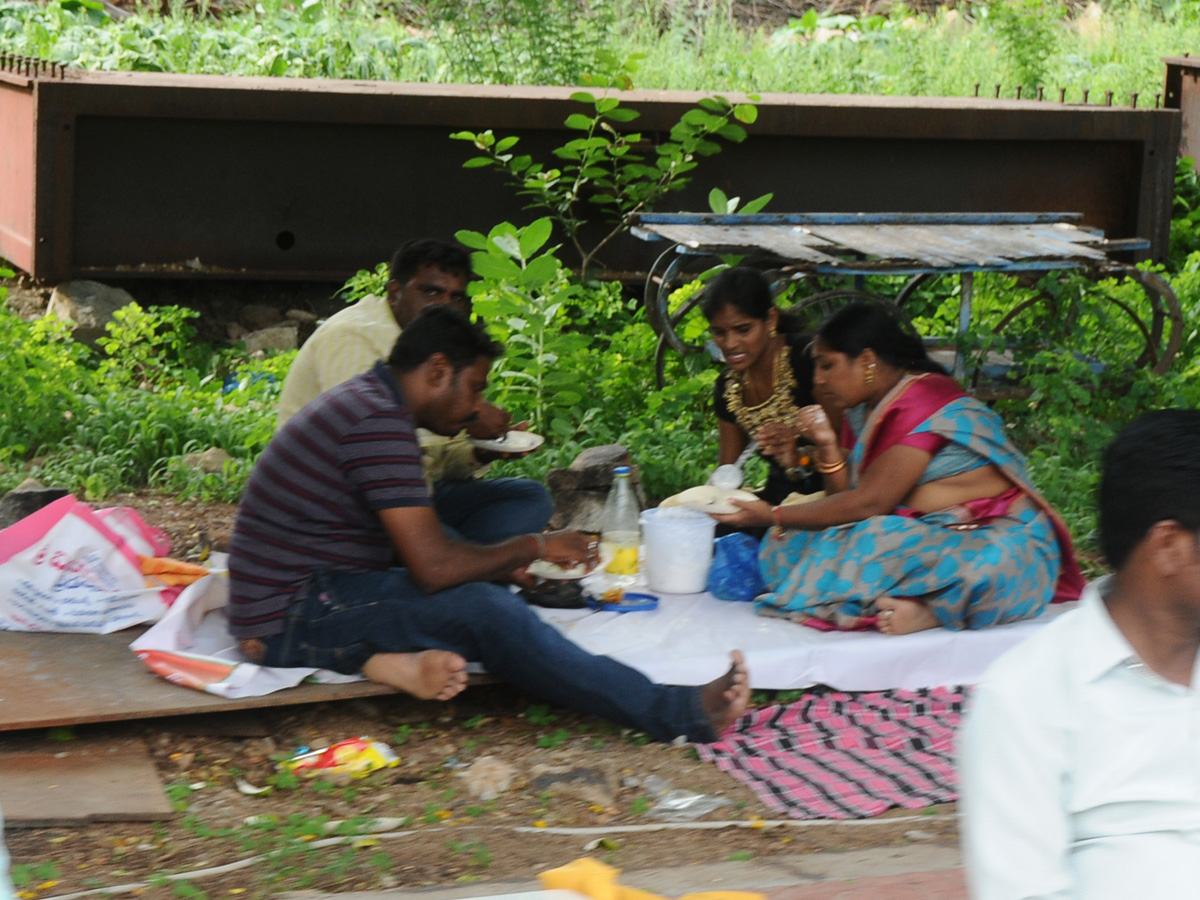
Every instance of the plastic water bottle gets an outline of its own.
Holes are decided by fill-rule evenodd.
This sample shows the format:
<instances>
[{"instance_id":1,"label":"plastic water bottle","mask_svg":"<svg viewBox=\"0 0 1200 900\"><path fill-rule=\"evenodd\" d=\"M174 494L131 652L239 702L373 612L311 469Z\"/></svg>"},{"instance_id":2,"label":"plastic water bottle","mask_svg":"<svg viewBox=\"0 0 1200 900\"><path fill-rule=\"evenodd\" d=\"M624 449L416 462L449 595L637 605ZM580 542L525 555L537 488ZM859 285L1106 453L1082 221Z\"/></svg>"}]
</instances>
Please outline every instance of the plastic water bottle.
<instances>
[{"instance_id":1,"label":"plastic water bottle","mask_svg":"<svg viewBox=\"0 0 1200 900\"><path fill-rule=\"evenodd\" d=\"M619 466L614 469L614 480L605 504L602 522L601 543L601 556L605 563L604 569L606 586L610 590L628 588L637 581L640 538L639 515L640 511L631 480L631 469L627 466Z\"/></svg>"}]
</instances>

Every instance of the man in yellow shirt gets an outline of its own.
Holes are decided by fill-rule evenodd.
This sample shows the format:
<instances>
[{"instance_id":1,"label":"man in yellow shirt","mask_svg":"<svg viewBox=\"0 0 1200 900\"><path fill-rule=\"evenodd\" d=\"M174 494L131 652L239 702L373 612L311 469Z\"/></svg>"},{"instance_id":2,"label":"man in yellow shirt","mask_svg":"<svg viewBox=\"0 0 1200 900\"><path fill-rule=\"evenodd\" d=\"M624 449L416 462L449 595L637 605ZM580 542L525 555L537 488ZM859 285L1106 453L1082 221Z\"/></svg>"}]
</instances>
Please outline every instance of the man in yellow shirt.
<instances>
[{"instance_id":1,"label":"man in yellow shirt","mask_svg":"<svg viewBox=\"0 0 1200 900\"><path fill-rule=\"evenodd\" d=\"M402 330L427 306L448 303L469 316L470 304L466 289L470 271L469 257L461 247L436 240L418 240L404 244L392 259L385 297L367 296L328 318L301 347L285 380L277 409L277 428L319 395L371 368L378 359L387 358ZM420 431L426 476L432 484L435 510L443 524L461 536L478 543L494 543L519 533L542 532L554 507L545 486L532 480L513 478L479 479L489 462L511 456L478 449L469 438L489 439L503 435L511 423L508 412L486 403L479 419L467 431L449 439Z\"/></svg>"}]
</instances>

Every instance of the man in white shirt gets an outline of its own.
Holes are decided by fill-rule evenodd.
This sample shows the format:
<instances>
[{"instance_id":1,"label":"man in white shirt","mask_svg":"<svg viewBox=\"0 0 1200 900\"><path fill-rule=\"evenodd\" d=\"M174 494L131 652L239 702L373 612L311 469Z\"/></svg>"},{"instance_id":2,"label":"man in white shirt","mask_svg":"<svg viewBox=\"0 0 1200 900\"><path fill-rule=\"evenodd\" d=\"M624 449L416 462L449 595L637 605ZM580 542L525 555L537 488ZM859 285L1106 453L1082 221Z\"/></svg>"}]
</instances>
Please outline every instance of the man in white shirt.
<instances>
[{"instance_id":1,"label":"man in white shirt","mask_svg":"<svg viewBox=\"0 0 1200 900\"><path fill-rule=\"evenodd\" d=\"M961 813L969 886L977 900L1076 898L1083 900L1182 900L1200 895L1200 410L1165 410L1145 414L1123 431L1106 452L1099 502L1101 546L1115 574L1089 586L1076 610L1067 613L1000 658L980 683L961 737Z\"/></svg>"},{"instance_id":2,"label":"man in white shirt","mask_svg":"<svg viewBox=\"0 0 1200 900\"><path fill-rule=\"evenodd\" d=\"M330 317L308 339L298 353L284 381L277 410L277 428L323 393L372 367L378 359L387 358L401 332L426 307L447 302L469 316L471 308L466 289L471 264L463 248L433 239L407 242L392 258L385 297L367 296ZM511 423L508 412L486 403L477 422L457 437L445 438L426 432L420 433L426 476L433 489L434 503L440 521L458 536L482 543L495 543L517 534L542 532L554 509L546 486L525 478L478 478L491 461L515 456L475 448L469 438L491 439L503 435Z\"/></svg>"}]
</instances>

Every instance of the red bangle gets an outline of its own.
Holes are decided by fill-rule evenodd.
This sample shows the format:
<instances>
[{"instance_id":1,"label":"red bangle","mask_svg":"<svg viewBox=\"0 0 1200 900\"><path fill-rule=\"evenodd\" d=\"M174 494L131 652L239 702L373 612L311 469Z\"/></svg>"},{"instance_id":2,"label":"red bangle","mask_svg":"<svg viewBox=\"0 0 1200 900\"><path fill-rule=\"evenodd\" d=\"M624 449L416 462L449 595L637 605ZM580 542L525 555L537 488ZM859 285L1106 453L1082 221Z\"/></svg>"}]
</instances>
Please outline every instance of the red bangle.
<instances>
[{"instance_id":1,"label":"red bangle","mask_svg":"<svg viewBox=\"0 0 1200 900\"><path fill-rule=\"evenodd\" d=\"M776 527L783 528L783 524L781 520L781 512L782 506L778 505L773 507L771 511L772 520Z\"/></svg>"}]
</instances>

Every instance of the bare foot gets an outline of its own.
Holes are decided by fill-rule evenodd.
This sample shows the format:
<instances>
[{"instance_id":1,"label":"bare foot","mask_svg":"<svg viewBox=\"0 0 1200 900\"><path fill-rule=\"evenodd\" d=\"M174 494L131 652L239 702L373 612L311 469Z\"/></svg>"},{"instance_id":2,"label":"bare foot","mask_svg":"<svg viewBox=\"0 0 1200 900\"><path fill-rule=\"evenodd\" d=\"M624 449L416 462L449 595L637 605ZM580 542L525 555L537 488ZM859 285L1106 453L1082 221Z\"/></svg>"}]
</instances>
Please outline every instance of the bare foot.
<instances>
[{"instance_id":1,"label":"bare foot","mask_svg":"<svg viewBox=\"0 0 1200 900\"><path fill-rule=\"evenodd\" d=\"M877 624L878 630L886 634L895 635L909 634L938 627L940 623L931 609L923 602L891 597L882 597L876 602L879 609Z\"/></svg>"},{"instance_id":2,"label":"bare foot","mask_svg":"<svg viewBox=\"0 0 1200 900\"><path fill-rule=\"evenodd\" d=\"M732 664L727 672L700 688L702 706L714 734L719 738L743 713L748 705L750 697L750 687L749 676L744 657L740 650L734 650L731 654Z\"/></svg>"},{"instance_id":3,"label":"bare foot","mask_svg":"<svg viewBox=\"0 0 1200 900\"><path fill-rule=\"evenodd\" d=\"M466 660L458 654L444 650L428 650L414 653L378 653L369 658L363 668L363 673L369 680L388 685L422 699L449 700L463 690L467 683Z\"/></svg>"}]
</instances>

